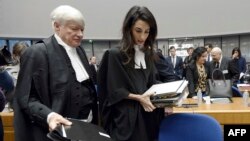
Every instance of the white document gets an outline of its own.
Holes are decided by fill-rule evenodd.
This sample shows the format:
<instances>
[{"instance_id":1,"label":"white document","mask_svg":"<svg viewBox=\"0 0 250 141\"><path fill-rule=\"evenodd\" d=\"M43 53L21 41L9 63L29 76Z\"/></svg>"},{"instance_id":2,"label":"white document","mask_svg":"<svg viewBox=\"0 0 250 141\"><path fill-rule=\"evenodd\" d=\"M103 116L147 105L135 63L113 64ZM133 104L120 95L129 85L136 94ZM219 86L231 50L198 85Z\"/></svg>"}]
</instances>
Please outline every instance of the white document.
<instances>
[{"instance_id":1,"label":"white document","mask_svg":"<svg viewBox=\"0 0 250 141\"><path fill-rule=\"evenodd\" d=\"M169 107L178 106L178 107L182 105L183 101L188 95L189 94L187 86L188 82L189 81L184 80L180 80L178 81L170 82L158 84L156 84L149 88L145 93L155 93L155 95L151 98L151 102L157 107Z\"/></svg>"},{"instance_id":2,"label":"white document","mask_svg":"<svg viewBox=\"0 0 250 141\"><path fill-rule=\"evenodd\" d=\"M167 94L171 94L182 93L182 92L187 85L188 83L188 81L184 80L180 80L178 81L168 82L159 84L155 84L148 89L145 93L155 93L155 95Z\"/></svg>"}]
</instances>

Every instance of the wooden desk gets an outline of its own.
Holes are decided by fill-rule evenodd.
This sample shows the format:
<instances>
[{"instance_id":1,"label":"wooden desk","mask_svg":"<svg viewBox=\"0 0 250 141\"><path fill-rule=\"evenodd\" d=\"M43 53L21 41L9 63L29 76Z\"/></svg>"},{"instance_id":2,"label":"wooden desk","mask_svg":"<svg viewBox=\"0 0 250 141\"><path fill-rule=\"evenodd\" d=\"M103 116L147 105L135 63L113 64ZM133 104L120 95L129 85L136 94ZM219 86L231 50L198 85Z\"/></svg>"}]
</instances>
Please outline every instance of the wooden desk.
<instances>
[{"instance_id":1,"label":"wooden desk","mask_svg":"<svg viewBox=\"0 0 250 141\"><path fill-rule=\"evenodd\" d=\"M247 107L243 105L242 98L232 98L233 102L234 103L224 104L206 104L204 103L198 106L199 107L185 108L175 108L173 109L173 113L197 113L206 114L211 116L215 118L219 123L223 125L226 124L250 124L250 107ZM186 100L190 103L194 103L196 101L192 99L190 99Z\"/></svg>"},{"instance_id":2,"label":"wooden desk","mask_svg":"<svg viewBox=\"0 0 250 141\"><path fill-rule=\"evenodd\" d=\"M243 92L246 91L250 92L250 85L248 84L238 84L237 86L239 90L239 91Z\"/></svg>"},{"instance_id":3,"label":"wooden desk","mask_svg":"<svg viewBox=\"0 0 250 141\"><path fill-rule=\"evenodd\" d=\"M13 121L13 117L14 113L12 112L1 112L0 114L2 121L4 129L4 141L14 141L14 132Z\"/></svg>"}]
</instances>

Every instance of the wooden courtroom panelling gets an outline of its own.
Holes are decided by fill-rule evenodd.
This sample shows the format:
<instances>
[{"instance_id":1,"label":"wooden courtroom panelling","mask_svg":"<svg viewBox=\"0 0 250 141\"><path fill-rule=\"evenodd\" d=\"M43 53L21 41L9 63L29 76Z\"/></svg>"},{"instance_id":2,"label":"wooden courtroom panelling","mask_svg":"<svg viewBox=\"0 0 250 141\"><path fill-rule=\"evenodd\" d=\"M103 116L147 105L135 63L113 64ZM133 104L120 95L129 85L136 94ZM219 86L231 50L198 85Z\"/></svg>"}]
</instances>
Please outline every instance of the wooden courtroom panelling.
<instances>
[{"instance_id":1,"label":"wooden courtroom panelling","mask_svg":"<svg viewBox=\"0 0 250 141\"><path fill-rule=\"evenodd\" d=\"M4 129L4 141L14 141L14 132L13 121L13 117L14 113L12 112L1 112L0 114L2 121Z\"/></svg>"}]
</instances>

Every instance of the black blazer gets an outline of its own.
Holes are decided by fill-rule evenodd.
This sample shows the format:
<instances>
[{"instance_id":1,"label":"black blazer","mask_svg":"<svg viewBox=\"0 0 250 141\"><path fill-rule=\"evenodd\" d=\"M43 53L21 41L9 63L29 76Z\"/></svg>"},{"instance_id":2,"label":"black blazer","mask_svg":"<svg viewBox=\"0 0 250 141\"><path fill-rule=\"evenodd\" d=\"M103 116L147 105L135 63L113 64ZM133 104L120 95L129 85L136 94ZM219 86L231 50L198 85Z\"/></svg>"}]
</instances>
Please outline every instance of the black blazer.
<instances>
[{"instance_id":1,"label":"black blazer","mask_svg":"<svg viewBox=\"0 0 250 141\"><path fill-rule=\"evenodd\" d=\"M177 79L182 79L183 71L183 61L181 57L177 56L176 57L176 61L175 66L173 66L171 58L171 56L168 56L166 59L166 62L167 60L168 64L171 64L174 69L174 71L175 75L179 78Z\"/></svg>"},{"instance_id":2,"label":"black blazer","mask_svg":"<svg viewBox=\"0 0 250 141\"><path fill-rule=\"evenodd\" d=\"M189 97L196 96L195 89L197 87L198 83L199 76L198 71L196 64L197 63L193 61L193 62L188 65L186 69L186 79L188 80L189 96ZM204 65L206 73L207 73L207 79L211 77L210 76L209 64L207 61ZM209 90L208 87L208 82L207 85L207 91Z\"/></svg>"},{"instance_id":3,"label":"black blazer","mask_svg":"<svg viewBox=\"0 0 250 141\"><path fill-rule=\"evenodd\" d=\"M192 57L189 56L185 57L183 64L184 68L183 66L183 77L186 77L186 69L189 64L193 62L193 60L192 56L190 56Z\"/></svg>"},{"instance_id":4,"label":"black blazer","mask_svg":"<svg viewBox=\"0 0 250 141\"><path fill-rule=\"evenodd\" d=\"M155 64L157 71L157 80L161 81L162 82L168 82L175 81L176 79L174 72L173 66L170 64L169 63L169 62L165 60L165 58L161 53L157 52L156 55L157 56L155 60Z\"/></svg>"}]
</instances>

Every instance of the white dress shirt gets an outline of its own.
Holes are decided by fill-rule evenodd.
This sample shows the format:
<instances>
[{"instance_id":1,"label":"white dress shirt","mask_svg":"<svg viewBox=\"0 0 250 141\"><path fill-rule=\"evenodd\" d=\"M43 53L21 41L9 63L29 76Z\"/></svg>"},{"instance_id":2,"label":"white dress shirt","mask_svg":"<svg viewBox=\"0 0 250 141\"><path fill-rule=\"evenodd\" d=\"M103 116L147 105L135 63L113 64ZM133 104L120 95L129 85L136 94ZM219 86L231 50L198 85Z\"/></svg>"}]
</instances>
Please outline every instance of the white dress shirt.
<instances>
[{"instance_id":1,"label":"white dress shirt","mask_svg":"<svg viewBox=\"0 0 250 141\"><path fill-rule=\"evenodd\" d=\"M135 69L141 69L141 67L144 69L146 69L145 54L144 52L140 50L141 46L135 45L134 47L135 51L135 55L134 59L135 63Z\"/></svg>"},{"instance_id":2,"label":"white dress shirt","mask_svg":"<svg viewBox=\"0 0 250 141\"><path fill-rule=\"evenodd\" d=\"M206 61L211 62L213 60L210 52L207 56Z\"/></svg>"},{"instance_id":3,"label":"white dress shirt","mask_svg":"<svg viewBox=\"0 0 250 141\"><path fill-rule=\"evenodd\" d=\"M58 44L62 45L65 49L67 54L69 57L73 68L75 72L76 76L78 82L81 82L85 80L89 79L89 76L80 59L79 56L76 51L76 48L68 46L67 44L62 41L60 37L56 34L54 35L58 43ZM91 122L93 117L92 114L92 110L91 110L87 119L85 119L82 121ZM55 112L52 112L48 114L47 118L47 122L48 124L50 120L53 115L55 115Z\"/></svg>"},{"instance_id":4,"label":"white dress shirt","mask_svg":"<svg viewBox=\"0 0 250 141\"><path fill-rule=\"evenodd\" d=\"M56 34L55 33L55 37L58 43L58 44L62 45L65 49L67 53L67 54L69 57L73 68L75 72L76 76L78 82L81 82L85 80L89 79L89 76L80 59L78 53L77 55L76 49L75 47L71 47L69 46L61 40L61 38Z\"/></svg>"},{"instance_id":5,"label":"white dress shirt","mask_svg":"<svg viewBox=\"0 0 250 141\"><path fill-rule=\"evenodd\" d=\"M171 56L173 66L175 69L176 61L176 56Z\"/></svg>"},{"instance_id":6,"label":"white dress shirt","mask_svg":"<svg viewBox=\"0 0 250 141\"><path fill-rule=\"evenodd\" d=\"M218 63L218 68L220 68L222 59L222 55Z\"/></svg>"}]
</instances>

